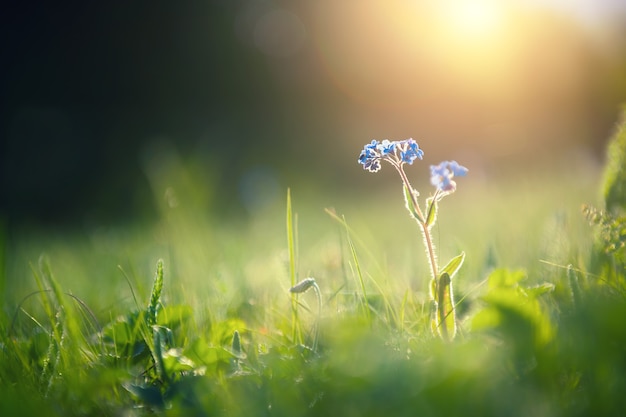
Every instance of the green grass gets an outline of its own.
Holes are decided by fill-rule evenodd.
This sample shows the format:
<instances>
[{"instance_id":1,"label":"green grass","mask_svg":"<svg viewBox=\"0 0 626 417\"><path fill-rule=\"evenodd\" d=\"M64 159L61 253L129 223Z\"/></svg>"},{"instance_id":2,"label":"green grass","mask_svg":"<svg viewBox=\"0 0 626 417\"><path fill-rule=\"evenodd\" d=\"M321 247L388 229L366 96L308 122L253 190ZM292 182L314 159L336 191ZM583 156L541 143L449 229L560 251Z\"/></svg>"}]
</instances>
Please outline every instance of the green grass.
<instances>
[{"instance_id":1,"label":"green grass","mask_svg":"<svg viewBox=\"0 0 626 417\"><path fill-rule=\"evenodd\" d=\"M441 264L464 251L466 261L454 279L458 336L448 344L431 333L430 275L419 231L405 209L399 184L363 195L313 195L297 187L270 207L242 221L226 223L211 217L209 207L194 200L189 178L179 189L177 206L160 205L160 222L150 225L14 235L6 241L3 277L4 301L0 319L0 415L86 415L257 416L340 415L344 416L527 415L549 416L624 415L626 408L626 287L623 269L610 276L594 265L594 231L580 211L582 203L596 204L600 173L590 170L541 172L488 181L469 176L456 193L442 202L433 233ZM289 288L306 277L314 277L323 298L320 318L316 292L290 293ZM333 200L333 209L318 203ZM607 258L615 267L620 258Z\"/></svg>"}]
</instances>

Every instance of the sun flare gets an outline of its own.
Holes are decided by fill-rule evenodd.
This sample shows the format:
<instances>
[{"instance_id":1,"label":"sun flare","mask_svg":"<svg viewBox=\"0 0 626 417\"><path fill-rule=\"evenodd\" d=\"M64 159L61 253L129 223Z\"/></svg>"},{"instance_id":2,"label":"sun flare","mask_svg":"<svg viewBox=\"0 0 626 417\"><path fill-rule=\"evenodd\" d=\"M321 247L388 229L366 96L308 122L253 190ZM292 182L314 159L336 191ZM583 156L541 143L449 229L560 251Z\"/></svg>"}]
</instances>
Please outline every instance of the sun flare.
<instances>
[{"instance_id":1,"label":"sun flare","mask_svg":"<svg viewBox=\"0 0 626 417\"><path fill-rule=\"evenodd\" d=\"M498 3L492 0L464 0L462 1L446 2L442 3L443 11L444 15L449 19L450 29L460 36L467 37L479 37L496 35L502 20L502 10Z\"/></svg>"}]
</instances>

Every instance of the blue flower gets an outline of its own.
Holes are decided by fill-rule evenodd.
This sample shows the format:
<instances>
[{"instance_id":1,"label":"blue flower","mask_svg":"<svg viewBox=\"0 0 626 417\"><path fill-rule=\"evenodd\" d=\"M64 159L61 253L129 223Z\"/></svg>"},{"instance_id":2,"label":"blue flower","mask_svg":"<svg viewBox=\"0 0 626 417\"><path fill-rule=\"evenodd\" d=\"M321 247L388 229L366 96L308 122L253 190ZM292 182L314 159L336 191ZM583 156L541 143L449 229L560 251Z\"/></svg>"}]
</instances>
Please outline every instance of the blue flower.
<instances>
[{"instance_id":1,"label":"blue flower","mask_svg":"<svg viewBox=\"0 0 626 417\"><path fill-rule=\"evenodd\" d=\"M381 142L374 140L369 144L365 145L359 156L358 162L363 165L363 168L371 172L378 172L381 168L381 160L386 160L399 169L404 163L412 164L415 159L422 159L424 154L415 141L411 138L400 141L390 141L386 139Z\"/></svg>"},{"instance_id":2,"label":"blue flower","mask_svg":"<svg viewBox=\"0 0 626 417\"><path fill-rule=\"evenodd\" d=\"M414 160L418 158L421 160L423 157L424 152L420 149L417 143L411 138L399 142L398 148L401 149L401 154L400 152L402 162L412 164Z\"/></svg>"},{"instance_id":3,"label":"blue flower","mask_svg":"<svg viewBox=\"0 0 626 417\"><path fill-rule=\"evenodd\" d=\"M382 156L387 155L395 151L396 144L395 140L394 142L392 142L386 139L379 144L378 143L377 149L381 150Z\"/></svg>"},{"instance_id":4,"label":"blue flower","mask_svg":"<svg viewBox=\"0 0 626 417\"><path fill-rule=\"evenodd\" d=\"M380 162L381 154L378 150L379 143L375 140L372 140L371 144L367 144L361 152L358 161L367 170L371 172L377 172L381 167Z\"/></svg>"},{"instance_id":5,"label":"blue flower","mask_svg":"<svg viewBox=\"0 0 626 417\"><path fill-rule=\"evenodd\" d=\"M378 172L381 168L380 159L369 159L363 164L365 169L373 173Z\"/></svg>"},{"instance_id":6,"label":"blue flower","mask_svg":"<svg viewBox=\"0 0 626 417\"><path fill-rule=\"evenodd\" d=\"M466 167L462 166L455 161L451 161L448 163L448 167L452 172L454 176L464 176L467 174L468 170Z\"/></svg>"},{"instance_id":7,"label":"blue flower","mask_svg":"<svg viewBox=\"0 0 626 417\"><path fill-rule=\"evenodd\" d=\"M452 179L456 176L465 176L469 170L465 167L460 165L455 161L444 161L437 165L430 165L431 175L431 184L439 190L449 193L456 191L456 182Z\"/></svg>"}]
</instances>

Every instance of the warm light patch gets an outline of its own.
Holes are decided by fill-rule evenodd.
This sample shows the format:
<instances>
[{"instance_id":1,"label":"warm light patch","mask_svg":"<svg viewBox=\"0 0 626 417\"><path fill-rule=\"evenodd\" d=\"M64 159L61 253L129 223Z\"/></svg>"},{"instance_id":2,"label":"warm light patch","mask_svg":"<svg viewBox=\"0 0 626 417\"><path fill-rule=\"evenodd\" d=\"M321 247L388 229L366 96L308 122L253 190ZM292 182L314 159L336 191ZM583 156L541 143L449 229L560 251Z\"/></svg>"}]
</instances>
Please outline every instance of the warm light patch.
<instances>
[{"instance_id":1,"label":"warm light patch","mask_svg":"<svg viewBox=\"0 0 626 417\"><path fill-rule=\"evenodd\" d=\"M474 94L478 96L505 95L515 83L518 61L514 59L519 33L515 30L513 9L507 0L439 0L435 2L374 0L365 2L359 8L350 2L325 1L319 7L310 32L322 64L337 88L356 101L378 108L404 108L412 103L437 99L447 89L458 94ZM438 88L433 88L433 80L443 80Z\"/></svg>"},{"instance_id":2,"label":"warm light patch","mask_svg":"<svg viewBox=\"0 0 626 417\"><path fill-rule=\"evenodd\" d=\"M500 25L502 16L502 11L497 2L490 0L463 0L443 3L445 10L444 12L450 20L450 30L461 36L479 37L495 35Z\"/></svg>"}]
</instances>

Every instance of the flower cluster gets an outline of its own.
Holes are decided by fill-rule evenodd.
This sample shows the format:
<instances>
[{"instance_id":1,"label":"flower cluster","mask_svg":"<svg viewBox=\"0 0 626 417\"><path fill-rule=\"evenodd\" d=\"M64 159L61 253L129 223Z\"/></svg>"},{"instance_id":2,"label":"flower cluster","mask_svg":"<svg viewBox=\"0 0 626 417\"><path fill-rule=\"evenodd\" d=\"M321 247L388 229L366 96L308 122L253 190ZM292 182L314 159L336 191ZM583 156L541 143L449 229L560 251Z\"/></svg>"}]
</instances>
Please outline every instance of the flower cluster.
<instances>
[{"instance_id":1,"label":"flower cluster","mask_svg":"<svg viewBox=\"0 0 626 417\"><path fill-rule=\"evenodd\" d=\"M462 166L455 161L444 161L437 165L430 165L431 177L431 184L439 190L443 192L450 193L456 191L456 182L452 179L456 176L465 176L469 170L466 167Z\"/></svg>"},{"instance_id":2,"label":"flower cluster","mask_svg":"<svg viewBox=\"0 0 626 417\"><path fill-rule=\"evenodd\" d=\"M364 170L375 173L379 171L381 167L380 160L386 160L397 168L401 167L404 163L412 164L416 158L422 159L424 153L413 138L400 141L390 141L385 139L381 142L374 140L369 144L364 147L359 156L358 162L363 165Z\"/></svg>"}]
</instances>

